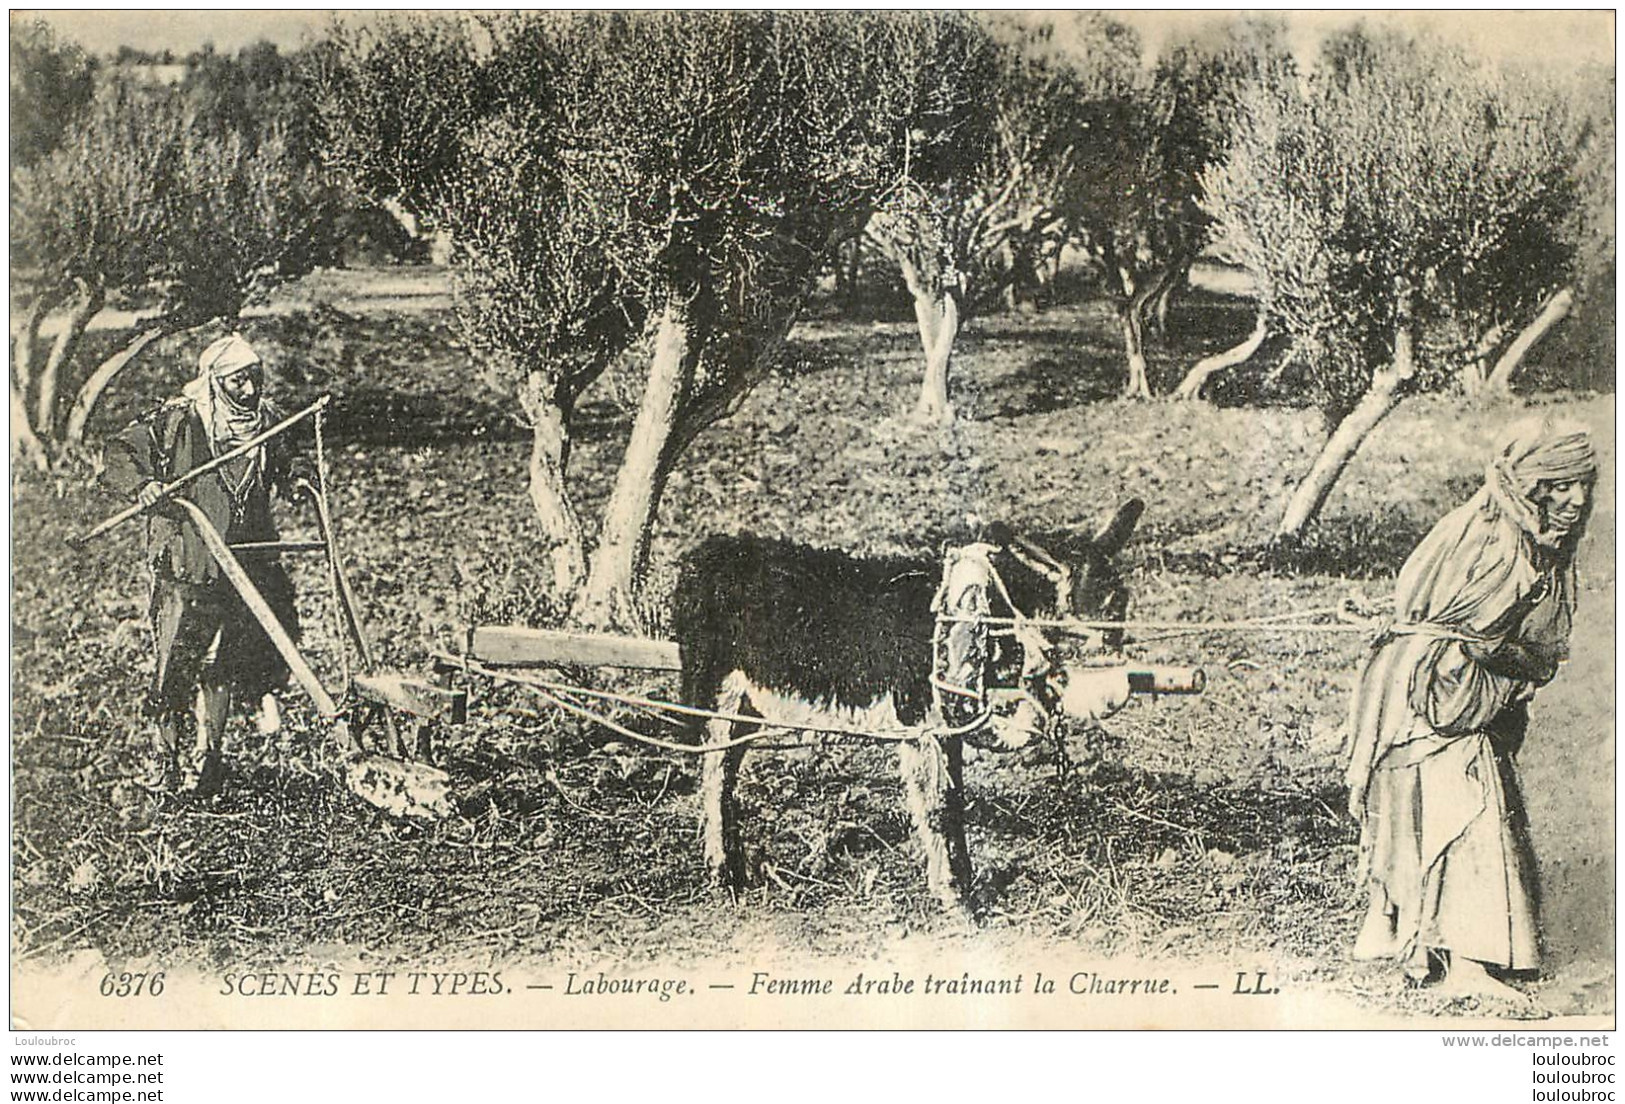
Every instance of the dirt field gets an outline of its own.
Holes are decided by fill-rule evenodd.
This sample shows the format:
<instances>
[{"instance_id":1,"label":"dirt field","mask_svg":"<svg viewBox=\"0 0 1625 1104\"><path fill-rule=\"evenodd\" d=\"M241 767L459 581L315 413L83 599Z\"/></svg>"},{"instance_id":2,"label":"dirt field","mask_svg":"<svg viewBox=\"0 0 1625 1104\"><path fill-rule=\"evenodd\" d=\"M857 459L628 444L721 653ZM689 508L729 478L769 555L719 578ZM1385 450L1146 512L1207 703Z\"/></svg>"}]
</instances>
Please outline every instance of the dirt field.
<instances>
[{"instance_id":1,"label":"dirt field","mask_svg":"<svg viewBox=\"0 0 1625 1104\"><path fill-rule=\"evenodd\" d=\"M61 542L116 507L78 464L13 488L13 949L45 961L92 947L109 959L275 964L312 947L360 949L382 961L649 961L742 954L768 944L852 959L903 936L947 945L1060 946L1100 958L1266 957L1289 981L1383 1013L1516 1014L1397 988L1389 972L1351 961L1356 831L1342 811L1340 730L1360 646L1350 638L1208 636L1141 644L1133 655L1205 666L1210 688L1200 699L1134 703L1096 736L1074 732L1067 775L1043 754L978 757L969 766L971 845L985 927L973 934L948 927L926 901L888 750L847 744L750 756L742 786L754 887L735 906L702 892L693 761L612 740L519 697L479 689L471 723L443 744L461 815L431 828L394 822L355 801L300 750L266 746L239 722L229 790L210 808L165 812L135 783L151 737L138 707L149 664L137 526L72 555ZM1150 507L1125 555L1139 615L1164 619L1246 618L1386 595L1398 565L1432 522L1476 487L1488 445L1513 411L1473 409L1452 396L1412 399L1382 426L1342 479L1306 548L1287 559L1262 550L1289 476L1304 470L1320 437L1317 416L1299 409L1119 402L1115 332L1102 306L984 319L965 336L956 364L957 427L938 434L901 420L917 388L919 348L911 323L812 321L796 329L787 363L733 418L702 435L675 475L659 516L653 607L659 611L677 553L712 532L748 530L863 551L932 550L970 514L1005 519L1040 537L1091 527L1122 497L1140 495ZM331 443L338 529L357 595L387 665L417 670L458 624L549 619L523 484L526 435L509 400L482 384L456 340L440 291L388 273L364 280L326 273L246 325L289 405L332 391ZM1544 879L1549 968L1530 988L1551 1013L1613 1012L1614 399L1545 396L1595 427L1605 471L1581 561L1584 588L1571 665L1540 698L1522 761ZM601 393L583 408L573 470L589 517L607 495L628 415ZM205 334L160 347L117 386L103 429L180 385ZM1152 361L1163 388L1196 354L1244 334L1250 318L1210 303ZM300 565L309 650L329 675L334 641L322 617L320 572ZM288 709L295 734L321 735L306 704ZM668 698L675 686L647 677L623 682Z\"/></svg>"}]
</instances>

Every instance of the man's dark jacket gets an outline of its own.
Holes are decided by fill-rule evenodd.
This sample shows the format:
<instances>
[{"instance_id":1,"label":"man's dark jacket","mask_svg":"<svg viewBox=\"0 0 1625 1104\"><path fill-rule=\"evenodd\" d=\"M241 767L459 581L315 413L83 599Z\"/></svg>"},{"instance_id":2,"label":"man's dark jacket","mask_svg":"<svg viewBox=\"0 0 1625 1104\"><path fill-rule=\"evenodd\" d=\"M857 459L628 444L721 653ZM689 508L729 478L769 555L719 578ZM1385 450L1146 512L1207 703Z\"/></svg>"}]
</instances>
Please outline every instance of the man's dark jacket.
<instances>
[{"instance_id":1,"label":"man's dark jacket","mask_svg":"<svg viewBox=\"0 0 1625 1104\"><path fill-rule=\"evenodd\" d=\"M103 480L113 491L133 500L144 485L153 480L166 484L214 459L207 430L191 401L180 400L166 404L106 442ZM264 444L265 471L236 509L222 470L207 473L177 493L197 505L215 528L230 542L271 541L279 538L270 512L269 491L274 486L286 495L293 475L288 436L285 432ZM155 572L186 583L211 584L221 573L197 530L180 508L161 504L147 514L147 558ZM226 465L229 476L240 476L245 460ZM272 425L282 416L267 405L265 422Z\"/></svg>"}]
</instances>

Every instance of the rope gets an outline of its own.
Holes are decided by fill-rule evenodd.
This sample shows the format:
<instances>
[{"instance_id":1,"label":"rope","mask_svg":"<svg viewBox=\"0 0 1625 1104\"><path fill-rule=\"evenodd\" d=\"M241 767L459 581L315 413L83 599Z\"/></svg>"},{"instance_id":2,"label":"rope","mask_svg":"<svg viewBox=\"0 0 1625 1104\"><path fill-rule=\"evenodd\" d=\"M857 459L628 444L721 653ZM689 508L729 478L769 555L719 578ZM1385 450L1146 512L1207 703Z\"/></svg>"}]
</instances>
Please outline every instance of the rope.
<instances>
[{"instance_id":1,"label":"rope","mask_svg":"<svg viewBox=\"0 0 1625 1104\"><path fill-rule=\"evenodd\" d=\"M1116 629L1178 630L1192 634L1225 631L1257 631L1261 632L1354 634L1371 632L1366 626L1341 624L1337 625L1309 623L1301 624L1264 623L1256 620L1202 622L1156 621L1099 621L1068 619L978 617L942 615L939 620L957 622L979 622L997 625L1025 624L1030 626L1076 632Z\"/></svg>"},{"instance_id":2,"label":"rope","mask_svg":"<svg viewBox=\"0 0 1625 1104\"><path fill-rule=\"evenodd\" d=\"M986 564L990 578L1001 597L1012 612L1012 617L999 619L989 618L977 618L985 623L1008 623L1014 626L1024 623L1032 623L1032 619L1026 617L1015 603L991 558L987 558ZM958 618L938 618L945 620Z\"/></svg>"},{"instance_id":3,"label":"rope","mask_svg":"<svg viewBox=\"0 0 1625 1104\"><path fill-rule=\"evenodd\" d=\"M1495 639L1460 627L1454 627L1428 622L1389 625L1386 630L1387 634L1394 636L1417 635L1476 644L1487 644Z\"/></svg>"},{"instance_id":4,"label":"rope","mask_svg":"<svg viewBox=\"0 0 1625 1104\"><path fill-rule=\"evenodd\" d=\"M927 737L950 737L976 730L988 722L992 710L986 710L969 724L955 728L889 731L867 730L844 726L810 725L724 711L710 710L627 694L581 687L542 678L493 670L466 657L434 650L432 656L452 664L469 673L529 688L572 714L597 722L630 739L665 749L692 754L705 754L753 742L784 731L818 733L866 738L898 743L916 742ZM604 716L561 698L559 694L576 695L642 708L665 711L685 715L761 726L761 731L720 743L702 745L682 744L638 733Z\"/></svg>"},{"instance_id":5,"label":"rope","mask_svg":"<svg viewBox=\"0 0 1625 1104\"><path fill-rule=\"evenodd\" d=\"M948 599L949 577L957 561L951 561L931 605L935 615L932 638L932 676L933 704L940 715L945 715L944 693L977 701L983 712L964 730L979 727L991 713L986 664L977 665L973 684L963 685L948 681L940 674L945 666L943 651L948 642L946 630L951 623L991 624L991 619L983 615L949 617L940 612ZM1011 639L1026 652L1018 627L1029 622L1014 601L990 556L984 553L979 557L989 583L1013 614L1009 627L990 631L985 635ZM1057 565L1057 573L1053 575L1043 566L1010 547L1010 552L1036 572L1050 579L1056 585L1058 597L1068 584L1069 573Z\"/></svg>"},{"instance_id":6,"label":"rope","mask_svg":"<svg viewBox=\"0 0 1625 1104\"><path fill-rule=\"evenodd\" d=\"M1262 627L1299 618L1309 618L1336 616L1343 618L1345 623L1365 627L1372 618L1358 613L1346 602L1340 604L1285 611L1281 613L1261 616L1244 620L1256 627ZM1206 631L1200 623L1195 626L1162 632L1153 635L1134 637L1133 643L1142 644L1199 635ZM1392 596L1370 600L1369 604L1372 608L1391 606Z\"/></svg>"},{"instance_id":7,"label":"rope","mask_svg":"<svg viewBox=\"0 0 1625 1104\"><path fill-rule=\"evenodd\" d=\"M659 748L692 754L701 754L719 751L754 742L772 733L761 731L718 744L697 746L676 743L636 732L607 717L565 700L543 688L517 679L507 679L530 687L539 696L571 714L596 723L634 741ZM502 681L503 676L495 674L487 675Z\"/></svg>"}]
</instances>

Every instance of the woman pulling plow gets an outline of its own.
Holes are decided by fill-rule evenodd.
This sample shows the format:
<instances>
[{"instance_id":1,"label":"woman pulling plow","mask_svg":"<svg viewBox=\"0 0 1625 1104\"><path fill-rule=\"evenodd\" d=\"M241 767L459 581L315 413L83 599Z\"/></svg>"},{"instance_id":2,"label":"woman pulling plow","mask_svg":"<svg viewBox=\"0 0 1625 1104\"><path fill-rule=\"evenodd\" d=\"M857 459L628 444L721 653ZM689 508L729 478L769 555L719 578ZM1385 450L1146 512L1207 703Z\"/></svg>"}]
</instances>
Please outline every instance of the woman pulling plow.
<instances>
[{"instance_id":1,"label":"woman pulling plow","mask_svg":"<svg viewBox=\"0 0 1625 1104\"><path fill-rule=\"evenodd\" d=\"M1590 511L1597 462L1585 427L1538 417L1515 425L1490 461L1482 489L1439 522L1406 562L1396 588L1394 623L1379 636L1359 678L1351 709L1353 752L1348 771L1350 812L1362 825L1362 867L1370 892L1369 908L1355 945L1356 957L1396 959L1412 984L1440 984L1452 991L1522 997L1490 973L1531 970L1539 964L1535 869L1514 759L1528 726L1528 703L1566 659L1577 595L1574 555Z\"/></svg>"}]
</instances>

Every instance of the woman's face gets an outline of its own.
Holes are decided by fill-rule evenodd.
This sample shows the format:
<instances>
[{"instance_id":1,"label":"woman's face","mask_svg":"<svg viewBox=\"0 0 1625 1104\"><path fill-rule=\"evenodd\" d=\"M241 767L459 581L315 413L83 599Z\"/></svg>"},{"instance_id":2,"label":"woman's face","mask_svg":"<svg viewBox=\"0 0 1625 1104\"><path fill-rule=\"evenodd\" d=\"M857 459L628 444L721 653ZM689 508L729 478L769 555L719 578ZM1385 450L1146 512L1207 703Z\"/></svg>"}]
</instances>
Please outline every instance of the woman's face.
<instances>
[{"instance_id":1,"label":"woman's face","mask_svg":"<svg viewBox=\"0 0 1625 1104\"><path fill-rule=\"evenodd\" d=\"M1532 497L1540 511L1540 521L1543 530L1553 536L1564 537L1580 520L1583 515L1589 489L1587 482L1580 480L1564 480L1552 481L1544 480L1537 483Z\"/></svg>"}]
</instances>

